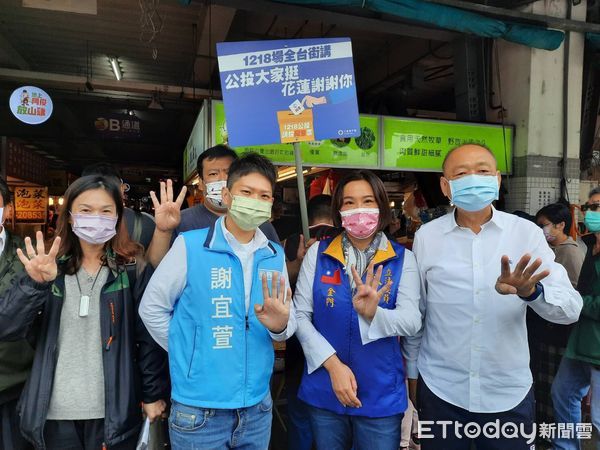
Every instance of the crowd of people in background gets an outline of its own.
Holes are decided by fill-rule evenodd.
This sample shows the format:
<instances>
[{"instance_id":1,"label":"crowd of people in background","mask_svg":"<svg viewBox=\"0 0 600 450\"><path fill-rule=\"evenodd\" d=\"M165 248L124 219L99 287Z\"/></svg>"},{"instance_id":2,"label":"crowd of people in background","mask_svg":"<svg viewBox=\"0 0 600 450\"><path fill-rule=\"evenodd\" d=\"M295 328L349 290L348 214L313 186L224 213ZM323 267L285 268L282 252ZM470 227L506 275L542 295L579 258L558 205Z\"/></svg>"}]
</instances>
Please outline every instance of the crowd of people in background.
<instances>
[{"instance_id":1,"label":"crowd of people in background","mask_svg":"<svg viewBox=\"0 0 600 450\"><path fill-rule=\"evenodd\" d=\"M454 208L418 228L411 251L396 241L393 232L398 225L382 180L370 170L353 170L340 179L331 195L318 195L308 201L309 237L295 232L281 243L270 221L277 177L273 163L258 154L239 155L222 144L202 152L196 165L205 202L182 211L186 188L176 195L171 181L161 182L158 194L151 192L154 216L123 207L123 181L108 163L91 166L66 190L64 206L53 225L52 243L45 246L43 233L22 240L3 227L0 232L0 449L134 449L145 417L155 423L168 416L168 440L173 449L268 449L270 444L274 402L271 394L274 359L273 341L286 341L285 367L289 447L293 450L407 450L531 450L540 423L560 423L573 434L557 434L550 444L554 450L580 449L577 432L600 432L600 231L600 187L592 190L583 208L586 236L572 239L573 216L567 204L548 204L529 220L495 209L502 181L492 152L483 146L467 144L447 153L439 188ZM493 423L516 427L511 433L470 435L447 424L476 424L480 430ZM4 222L12 205L7 183L0 180L0 216ZM583 429L582 409L586 397L590 399L592 427Z\"/></svg>"}]
</instances>

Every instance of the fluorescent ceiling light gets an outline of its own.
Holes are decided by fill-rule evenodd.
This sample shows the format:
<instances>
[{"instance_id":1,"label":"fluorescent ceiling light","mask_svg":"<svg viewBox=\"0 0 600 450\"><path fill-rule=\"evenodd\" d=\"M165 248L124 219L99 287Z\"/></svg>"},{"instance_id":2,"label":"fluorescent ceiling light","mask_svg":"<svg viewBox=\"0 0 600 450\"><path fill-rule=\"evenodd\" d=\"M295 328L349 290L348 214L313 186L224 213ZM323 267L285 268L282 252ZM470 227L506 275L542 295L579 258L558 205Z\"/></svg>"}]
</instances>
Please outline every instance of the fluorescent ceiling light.
<instances>
[{"instance_id":1,"label":"fluorescent ceiling light","mask_svg":"<svg viewBox=\"0 0 600 450\"><path fill-rule=\"evenodd\" d=\"M110 57L109 60L113 73L118 81L120 81L122 77L122 72L120 66L120 64L117 57Z\"/></svg>"},{"instance_id":2,"label":"fluorescent ceiling light","mask_svg":"<svg viewBox=\"0 0 600 450\"><path fill-rule=\"evenodd\" d=\"M291 179L296 178L297 175L295 171L294 172L281 176L277 179L277 182L279 182ZM304 171L303 169L303 174L305 175L309 173L309 170L305 169Z\"/></svg>"},{"instance_id":3,"label":"fluorescent ceiling light","mask_svg":"<svg viewBox=\"0 0 600 450\"><path fill-rule=\"evenodd\" d=\"M278 176L281 177L288 175L295 172L296 171L296 167L294 166L290 166L292 167L281 168L278 173Z\"/></svg>"}]
</instances>

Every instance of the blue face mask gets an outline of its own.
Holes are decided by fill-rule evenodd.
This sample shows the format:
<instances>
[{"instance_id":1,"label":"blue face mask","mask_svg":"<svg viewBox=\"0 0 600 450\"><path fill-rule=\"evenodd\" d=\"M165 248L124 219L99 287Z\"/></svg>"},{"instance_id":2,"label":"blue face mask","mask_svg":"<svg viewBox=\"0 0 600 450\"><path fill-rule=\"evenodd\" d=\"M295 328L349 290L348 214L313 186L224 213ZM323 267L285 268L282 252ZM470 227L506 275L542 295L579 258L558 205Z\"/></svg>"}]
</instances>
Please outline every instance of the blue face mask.
<instances>
[{"instance_id":1,"label":"blue face mask","mask_svg":"<svg viewBox=\"0 0 600 450\"><path fill-rule=\"evenodd\" d=\"M584 223L588 230L593 233L597 233L600 232L600 211L586 211L584 218Z\"/></svg>"},{"instance_id":2,"label":"blue face mask","mask_svg":"<svg viewBox=\"0 0 600 450\"><path fill-rule=\"evenodd\" d=\"M469 175L453 180L449 180L451 192L451 202L456 206L466 211L474 212L482 210L499 198L499 186L497 176L481 175Z\"/></svg>"}]
</instances>

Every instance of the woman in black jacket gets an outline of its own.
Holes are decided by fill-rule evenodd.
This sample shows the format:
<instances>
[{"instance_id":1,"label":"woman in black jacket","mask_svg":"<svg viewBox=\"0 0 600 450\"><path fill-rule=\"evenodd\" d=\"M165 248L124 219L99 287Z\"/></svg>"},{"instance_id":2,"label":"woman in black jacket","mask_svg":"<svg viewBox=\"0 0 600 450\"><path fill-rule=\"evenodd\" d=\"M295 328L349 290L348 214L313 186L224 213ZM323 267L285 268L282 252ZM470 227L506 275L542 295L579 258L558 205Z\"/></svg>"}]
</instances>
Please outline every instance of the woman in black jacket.
<instances>
[{"instance_id":1,"label":"woman in black jacket","mask_svg":"<svg viewBox=\"0 0 600 450\"><path fill-rule=\"evenodd\" d=\"M34 335L37 340L36 351L31 374L25 387L18 407L23 435L39 449L134 449L142 418L142 408L152 421L164 412L169 393L166 354L153 341L145 329L137 313L141 293L151 275L152 268L144 263L142 247L130 240L122 220L123 210L119 188L111 179L101 176L87 176L74 181L65 194L65 208L59 219L57 236L48 254L44 249L42 232L38 232L35 250L30 238L26 238L26 256L20 249L17 253L27 272L0 301L0 339L13 340Z\"/></svg>"}]
</instances>

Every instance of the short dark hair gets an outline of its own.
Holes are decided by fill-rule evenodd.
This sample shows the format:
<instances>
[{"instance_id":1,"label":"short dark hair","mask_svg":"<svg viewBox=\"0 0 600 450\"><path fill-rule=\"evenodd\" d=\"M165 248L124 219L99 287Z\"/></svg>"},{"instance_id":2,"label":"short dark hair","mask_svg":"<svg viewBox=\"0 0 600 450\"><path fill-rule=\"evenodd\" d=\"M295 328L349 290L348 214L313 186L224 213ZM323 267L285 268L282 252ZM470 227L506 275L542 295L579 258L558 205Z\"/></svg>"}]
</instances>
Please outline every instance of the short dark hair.
<instances>
[{"instance_id":1,"label":"short dark hair","mask_svg":"<svg viewBox=\"0 0 600 450\"><path fill-rule=\"evenodd\" d=\"M590 191L588 195L588 200L592 198L591 197L595 195L600 194L600 186L599 186L597 187L596 187L591 190Z\"/></svg>"},{"instance_id":2,"label":"short dark hair","mask_svg":"<svg viewBox=\"0 0 600 450\"><path fill-rule=\"evenodd\" d=\"M207 159L210 160L227 157L231 157L234 161L238 159L238 155L234 150L227 146L222 144L217 145L207 149L198 156L197 163L197 168L198 176L203 180L203 161Z\"/></svg>"},{"instance_id":3,"label":"short dark hair","mask_svg":"<svg viewBox=\"0 0 600 450\"><path fill-rule=\"evenodd\" d=\"M343 203L343 195L344 187L350 182L363 180L369 183L372 187L375 199L379 209L379 215L378 232L383 230L392 222L392 214L389 205L389 199L387 195L385 187L381 179L370 170L360 169L348 173L340 180L334 191L332 202L332 217L334 226L342 228L342 223L340 213Z\"/></svg>"},{"instance_id":4,"label":"short dark hair","mask_svg":"<svg viewBox=\"0 0 600 450\"><path fill-rule=\"evenodd\" d=\"M231 189L234 183L244 176L254 173L260 174L267 178L271 184L273 192L274 192L277 179L277 171L271 161L265 157L253 152L249 152L244 154L241 158L235 159L230 167L227 182L227 188Z\"/></svg>"},{"instance_id":5,"label":"short dark hair","mask_svg":"<svg viewBox=\"0 0 600 450\"><path fill-rule=\"evenodd\" d=\"M3 178L0 177L0 195L2 198L4 206L5 206L11 202L11 193L9 188L6 182Z\"/></svg>"},{"instance_id":6,"label":"short dark hair","mask_svg":"<svg viewBox=\"0 0 600 450\"><path fill-rule=\"evenodd\" d=\"M330 195L322 194L315 196L308 201L307 206L309 224L313 224L316 220L321 219L331 219L331 208L332 198Z\"/></svg>"},{"instance_id":7,"label":"short dark hair","mask_svg":"<svg viewBox=\"0 0 600 450\"><path fill-rule=\"evenodd\" d=\"M90 176L92 175L106 177L117 180L116 181L120 186L122 182L122 178L114 166L109 163L101 162L86 166L83 170L81 176Z\"/></svg>"},{"instance_id":8,"label":"short dark hair","mask_svg":"<svg viewBox=\"0 0 600 450\"><path fill-rule=\"evenodd\" d=\"M568 234L572 224L572 216L569 207L563 203L554 203L545 206L536 213L536 221L541 217L547 218L552 224L556 225L562 222L565 222L564 233Z\"/></svg>"},{"instance_id":9,"label":"short dark hair","mask_svg":"<svg viewBox=\"0 0 600 450\"><path fill-rule=\"evenodd\" d=\"M480 147L488 151L491 156L496 160L496 157L491 149L485 145L475 142L466 142L462 144L453 148L447 152L442 163L442 172L445 172L445 169L447 161L452 153L460 148L461 148L467 145L472 145Z\"/></svg>"}]
</instances>

